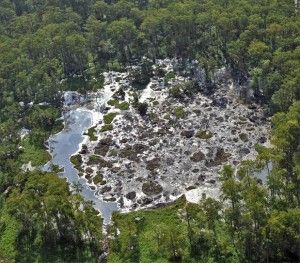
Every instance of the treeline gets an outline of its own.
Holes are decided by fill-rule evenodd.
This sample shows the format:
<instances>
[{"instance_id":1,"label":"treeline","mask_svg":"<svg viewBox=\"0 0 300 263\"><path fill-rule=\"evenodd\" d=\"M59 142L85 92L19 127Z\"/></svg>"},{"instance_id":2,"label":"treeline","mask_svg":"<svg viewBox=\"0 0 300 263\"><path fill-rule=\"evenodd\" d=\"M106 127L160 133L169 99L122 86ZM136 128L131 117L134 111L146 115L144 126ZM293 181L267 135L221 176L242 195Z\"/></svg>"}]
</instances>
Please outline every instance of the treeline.
<instances>
[{"instance_id":1,"label":"treeline","mask_svg":"<svg viewBox=\"0 0 300 263\"><path fill-rule=\"evenodd\" d=\"M134 212L128 215L115 215L111 234L113 238L110 245L111 249L108 261L113 263L120 262L238 262L300 262L300 162L300 124L299 120L300 112L300 103L296 102L290 109L288 113L278 113L273 118L274 129L272 136L273 147L270 149L259 147L257 160L244 162L235 176L232 166L225 166L220 173L221 187L222 192L219 201L209 197L203 197L199 205L188 203L182 200L177 201L175 205L159 210ZM264 166L268 174L267 185L263 185L252 175Z\"/></svg>"},{"instance_id":2,"label":"treeline","mask_svg":"<svg viewBox=\"0 0 300 263\"><path fill-rule=\"evenodd\" d=\"M52 132L56 132L61 127L57 119L60 115L61 91L68 89L78 89L82 92L102 87L101 71L107 70L123 70L126 65L138 63L143 56L153 61L158 58L179 57L186 61L197 58L205 72L205 85L210 88L214 71L223 66L227 67L238 85L242 85L254 90L256 96L270 105L273 111L286 111L300 96L300 51L299 44L300 22L293 1L217 0L144 0L98 1L94 0L78 1L40 1L2 0L0 4L0 187L1 191L0 214L0 257L20 261L84 261L101 252L100 222L95 211L78 196L71 194L64 180L39 172L22 172L21 165L31 159L36 166L46 161L44 141ZM282 170L278 170L277 179L271 181L277 188L279 193L290 193L292 189L299 187L292 177L299 174L299 168L292 168L290 161L299 162L298 154L291 158L299 145L287 138L280 147L291 147L284 155L275 155L274 166L279 156ZM287 122L295 137L298 131L299 117ZM32 131L21 141L19 131L23 127ZM287 170L289 183L285 185L279 180ZM277 208L279 213L287 209L282 202L282 207ZM55 189L59 184L61 191L58 195ZM82 221L91 223L80 227ZM60 205L55 209L56 202Z\"/></svg>"},{"instance_id":3,"label":"treeline","mask_svg":"<svg viewBox=\"0 0 300 263\"><path fill-rule=\"evenodd\" d=\"M300 25L299 16L292 1L288 2L283 0L274 1L234 0L228 1L206 0L198 2L193 0L183 1L168 0L134 1L130 0L112 1L44 1L37 3L26 1L15 1L3 0L0 5L1 35L0 67L1 91L1 105L10 104L14 101L34 102L52 101L63 87L62 79L80 76L89 81L93 77L99 78L99 73L106 68L121 70L126 64L135 63L145 56L151 59L170 57L179 57L185 59L198 59L206 72L206 80L209 85L213 71L222 66L229 68L238 84L244 84L248 82L249 88L254 89L256 95L263 95L267 101L271 99L274 110L287 110L294 100L299 99L299 37Z\"/></svg>"}]
</instances>

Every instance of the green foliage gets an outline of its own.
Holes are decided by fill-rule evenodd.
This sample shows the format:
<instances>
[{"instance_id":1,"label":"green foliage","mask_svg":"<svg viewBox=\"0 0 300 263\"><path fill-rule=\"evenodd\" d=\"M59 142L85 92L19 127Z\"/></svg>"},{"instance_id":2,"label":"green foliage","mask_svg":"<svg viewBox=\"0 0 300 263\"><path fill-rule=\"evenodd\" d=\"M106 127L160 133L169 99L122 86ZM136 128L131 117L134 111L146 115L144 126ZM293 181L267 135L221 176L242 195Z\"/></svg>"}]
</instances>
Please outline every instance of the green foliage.
<instances>
[{"instance_id":1,"label":"green foliage","mask_svg":"<svg viewBox=\"0 0 300 263\"><path fill-rule=\"evenodd\" d=\"M100 130L100 132L104 132L113 130L113 124L105 124L105 126L104 124Z\"/></svg>"},{"instance_id":2,"label":"green foliage","mask_svg":"<svg viewBox=\"0 0 300 263\"><path fill-rule=\"evenodd\" d=\"M179 217L184 205L155 211L141 211L131 214L114 217L121 230L121 237L115 237L109 257L110 262L166 262L170 261L201 262L284 262L299 261L299 191L300 157L299 148L300 50L299 46L300 20L293 1L220 1L214 0L152 1L88 1L83 2L78 1L49 1L35 3L31 1L1 1L0 6L0 185L1 192L0 231L0 254L4 259L19 262L90 262L98 258L101 247L101 222L89 203L85 202L77 195L71 195L66 182L53 174L23 173L19 165L31 161L33 165L40 165L50 158L44 147L45 139L62 128L60 118L61 90L70 89L84 91L102 87L101 71L105 69L122 71L128 65L142 63L140 70L134 72L133 79L143 86L151 77L150 60L178 57L182 60L175 70L194 78L198 78L198 72L188 72L187 61L197 58L203 70L204 85L210 87L216 82L215 73L217 68L226 67L239 85L246 85L250 79L256 96L269 104L272 112L284 111L273 116L272 149L258 147L259 155L255 164L245 164L239 173L241 180L236 180L230 167L225 167L221 175L223 193L221 200L226 206L207 198L199 206L185 207L186 215ZM170 96L179 99L187 99L193 96L196 87L192 81L170 89ZM268 175L267 190L249 176L254 170L267 165ZM133 105L143 114L147 113L147 105L139 103L136 95ZM159 73L167 82L175 77L174 71L166 73L158 69ZM25 126L32 132L21 141L18 131ZM100 131L113 130L111 115ZM126 102L117 103L115 107L126 111L129 106ZM77 157L72 157L78 169L80 161ZM183 116L183 110L178 109L177 116ZM136 221L133 217L138 215L144 219Z\"/></svg>"},{"instance_id":3,"label":"green foliage","mask_svg":"<svg viewBox=\"0 0 300 263\"><path fill-rule=\"evenodd\" d=\"M109 101L108 100L108 105L110 105L116 107L117 109L124 110L128 110L129 108L129 103L125 101L120 103L118 100L114 99Z\"/></svg>"},{"instance_id":4,"label":"green foliage","mask_svg":"<svg viewBox=\"0 0 300 263\"><path fill-rule=\"evenodd\" d=\"M42 260L40 261L79 261L92 260L102 236L101 225L101 221L96 212L92 207L90 203L86 202L78 195L72 195L69 190L68 183L54 174L46 173L42 174L38 173L32 173L25 176L20 182L20 188L13 189L6 202L8 213L16 219L21 228L18 236L17 251L16 259L23 262Z\"/></svg>"},{"instance_id":5,"label":"green foliage","mask_svg":"<svg viewBox=\"0 0 300 263\"><path fill-rule=\"evenodd\" d=\"M197 132L195 136L201 139L206 139L206 140L211 138L213 135L210 131L200 130L198 131Z\"/></svg>"},{"instance_id":6,"label":"green foliage","mask_svg":"<svg viewBox=\"0 0 300 263\"><path fill-rule=\"evenodd\" d=\"M70 159L71 162L78 171L81 171L82 170L81 165L83 161L82 162L82 158L80 154L75 154L77 155L72 155Z\"/></svg>"},{"instance_id":7,"label":"green foliage","mask_svg":"<svg viewBox=\"0 0 300 263\"><path fill-rule=\"evenodd\" d=\"M27 163L31 162L32 166L37 166L45 164L45 163L51 159L51 156L48 151L47 152L44 148L36 147L29 138L24 138L21 144L23 148L21 151L20 157L19 158L21 163ZM48 139L44 137L43 137L39 144L39 146L41 142L43 144L45 139Z\"/></svg>"},{"instance_id":8,"label":"green foliage","mask_svg":"<svg viewBox=\"0 0 300 263\"><path fill-rule=\"evenodd\" d=\"M195 91L195 86L193 82L191 81L186 81L186 82L178 84L177 84L169 89L169 96L174 98L180 100L184 99L185 96L190 97L192 97Z\"/></svg>"},{"instance_id":9,"label":"green foliage","mask_svg":"<svg viewBox=\"0 0 300 263\"><path fill-rule=\"evenodd\" d=\"M103 180L103 175L99 173L98 173L94 176L93 180L94 184L101 184L101 185L105 183L105 180Z\"/></svg>"},{"instance_id":10,"label":"green foliage","mask_svg":"<svg viewBox=\"0 0 300 263\"><path fill-rule=\"evenodd\" d=\"M186 231L186 227L183 223L179 215L185 204L185 200L181 197L175 204L159 210L138 211L130 213L126 215L122 214L113 214L114 227L111 230L112 235L117 239L111 240L111 252L109 256L109 262L122 262L126 261L133 262L168 262L176 253L182 257L187 253L188 249L187 244L187 240L184 234ZM117 227L120 231L120 236L116 235Z\"/></svg>"},{"instance_id":11,"label":"green foliage","mask_svg":"<svg viewBox=\"0 0 300 263\"><path fill-rule=\"evenodd\" d=\"M0 221L1 230L0 231L0 258L5 259L13 259L17 256L17 252L16 248L18 235L19 235L21 226L15 218L11 216L4 210L1 214Z\"/></svg>"},{"instance_id":12,"label":"green foliage","mask_svg":"<svg viewBox=\"0 0 300 263\"><path fill-rule=\"evenodd\" d=\"M183 107L179 106L175 108L173 114L174 112L174 115L178 118L184 118L186 116L186 112L185 112Z\"/></svg>"},{"instance_id":13,"label":"green foliage","mask_svg":"<svg viewBox=\"0 0 300 263\"><path fill-rule=\"evenodd\" d=\"M96 126L92 126L94 127L89 128L86 134L85 132L84 134L89 136L89 138L91 141L95 141L97 140L97 136L95 135L96 129L95 130Z\"/></svg>"},{"instance_id":14,"label":"green foliage","mask_svg":"<svg viewBox=\"0 0 300 263\"><path fill-rule=\"evenodd\" d=\"M221 194L219 201L209 197L203 197L199 204L186 204L183 199L179 200L174 204L164 208L153 210L145 210L124 214L115 214L112 232L111 249L108 262L119 262L123 260L145 262L166 262L171 261L182 262L293 262L300 258L299 249L300 242L299 235L300 220L299 197L299 171L300 159L299 148L300 128L299 123L300 105L297 101L286 113L278 113L273 118L272 149L256 146L259 154L255 161L244 161L239 168L236 179L234 168L226 164L220 174ZM266 166L268 171L268 181L266 185L261 185L253 175ZM120 234L116 235L116 228L120 229ZM272 161L272 168L268 167Z\"/></svg>"},{"instance_id":15,"label":"green foliage","mask_svg":"<svg viewBox=\"0 0 300 263\"><path fill-rule=\"evenodd\" d=\"M175 78L175 72L174 71L170 71L166 73L164 79L164 80L166 83L170 80Z\"/></svg>"},{"instance_id":16,"label":"green foliage","mask_svg":"<svg viewBox=\"0 0 300 263\"><path fill-rule=\"evenodd\" d=\"M109 113L103 116L103 118L105 125L107 125L111 124L114 119L118 114L119 113L114 112L110 112L112 113Z\"/></svg>"}]
</instances>

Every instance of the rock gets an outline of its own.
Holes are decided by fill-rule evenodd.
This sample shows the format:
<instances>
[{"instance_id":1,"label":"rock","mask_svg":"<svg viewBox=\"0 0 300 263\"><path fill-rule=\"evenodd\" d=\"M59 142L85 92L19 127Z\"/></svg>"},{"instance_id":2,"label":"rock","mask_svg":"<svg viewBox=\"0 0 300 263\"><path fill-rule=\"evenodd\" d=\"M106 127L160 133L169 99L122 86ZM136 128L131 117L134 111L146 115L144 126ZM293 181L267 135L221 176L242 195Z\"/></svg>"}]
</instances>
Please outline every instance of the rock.
<instances>
[{"instance_id":1,"label":"rock","mask_svg":"<svg viewBox=\"0 0 300 263\"><path fill-rule=\"evenodd\" d=\"M253 110L257 110L257 106L253 104L250 104L248 107L248 109Z\"/></svg>"},{"instance_id":2,"label":"rock","mask_svg":"<svg viewBox=\"0 0 300 263\"><path fill-rule=\"evenodd\" d=\"M144 193L149 196L153 195L157 195L161 193L163 190L162 186L156 182L154 181L150 181L146 182L142 185L142 189L143 193Z\"/></svg>"},{"instance_id":3,"label":"rock","mask_svg":"<svg viewBox=\"0 0 300 263\"><path fill-rule=\"evenodd\" d=\"M249 118L249 119L252 123L256 123L260 120L259 119L257 116L253 115L252 114Z\"/></svg>"},{"instance_id":4,"label":"rock","mask_svg":"<svg viewBox=\"0 0 300 263\"><path fill-rule=\"evenodd\" d=\"M124 208L124 200L123 196L121 196L118 201L120 205L120 208Z\"/></svg>"},{"instance_id":5,"label":"rock","mask_svg":"<svg viewBox=\"0 0 300 263\"><path fill-rule=\"evenodd\" d=\"M267 140L267 138L263 136L259 138L258 141L258 142L262 144L266 142Z\"/></svg>"},{"instance_id":6,"label":"rock","mask_svg":"<svg viewBox=\"0 0 300 263\"><path fill-rule=\"evenodd\" d=\"M145 197L143 198L139 200L138 199L138 203L142 204L140 205L143 206L148 205L152 203L153 201L153 199L148 197Z\"/></svg>"},{"instance_id":7,"label":"rock","mask_svg":"<svg viewBox=\"0 0 300 263\"><path fill-rule=\"evenodd\" d=\"M152 159L147 161L146 164L146 169L150 171L154 171L154 170L159 168L160 166L160 158L156 157L155 157Z\"/></svg>"},{"instance_id":8,"label":"rock","mask_svg":"<svg viewBox=\"0 0 300 263\"><path fill-rule=\"evenodd\" d=\"M103 187L98 191L102 194L103 194L107 192L111 191L112 187L107 185Z\"/></svg>"},{"instance_id":9,"label":"rock","mask_svg":"<svg viewBox=\"0 0 300 263\"><path fill-rule=\"evenodd\" d=\"M183 162L182 165L182 169L187 172L188 171L190 170L192 165L191 164L190 162Z\"/></svg>"},{"instance_id":10,"label":"rock","mask_svg":"<svg viewBox=\"0 0 300 263\"><path fill-rule=\"evenodd\" d=\"M136 192L132 191L133 192L129 192L124 196L128 199L131 200L135 199L136 195Z\"/></svg>"},{"instance_id":11,"label":"rock","mask_svg":"<svg viewBox=\"0 0 300 263\"><path fill-rule=\"evenodd\" d=\"M192 190L198 188L194 185L190 186L189 185L186 189L187 191Z\"/></svg>"},{"instance_id":12,"label":"rock","mask_svg":"<svg viewBox=\"0 0 300 263\"><path fill-rule=\"evenodd\" d=\"M193 130L184 130L181 132L181 136L188 138L190 138L194 136L195 131Z\"/></svg>"},{"instance_id":13,"label":"rock","mask_svg":"<svg viewBox=\"0 0 300 263\"><path fill-rule=\"evenodd\" d=\"M235 137L231 140L233 140L233 142L237 143L239 140L237 137Z\"/></svg>"},{"instance_id":14,"label":"rock","mask_svg":"<svg viewBox=\"0 0 300 263\"><path fill-rule=\"evenodd\" d=\"M106 167L110 168L114 165L109 161L107 161L101 157L96 155L92 155L91 157L90 155L89 162L88 160L87 165L96 165L96 164L100 166L100 168L102 167Z\"/></svg>"},{"instance_id":15,"label":"rock","mask_svg":"<svg viewBox=\"0 0 300 263\"><path fill-rule=\"evenodd\" d=\"M213 99L212 104L214 106L222 108L226 108L226 107L228 103L228 99L223 97L219 98Z\"/></svg>"},{"instance_id":16,"label":"rock","mask_svg":"<svg viewBox=\"0 0 300 263\"><path fill-rule=\"evenodd\" d=\"M112 173L118 173L121 169L121 167L115 166L117 167L112 167L111 170Z\"/></svg>"},{"instance_id":17,"label":"rock","mask_svg":"<svg viewBox=\"0 0 300 263\"><path fill-rule=\"evenodd\" d=\"M133 130L132 126L128 125L127 124L124 128L123 126L123 130L126 132L131 132Z\"/></svg>"},{"instance_id":18,"label":"rock","mask_svg":"<svg viewBox=\"0 0 300 263\"><path fill-rule=\"evenodd\" d=\"M86 173L88 174L92 174L94 171L91 167L87 167L85 170Z\"/></svg>"},{"instance_id":19,"label":"rock","mask_svg":"<svg viewBox=\"0 0 300 263\"><path fill-rule=\"evenodd\" d=\"M87 146L88 145L83 144L82 147L81 151L78 153L83 154L87 154L89 152Z\"/></svg>"},{"instance_id":20,"label":"rock","mask_svg":"<svg viewBox=\"0 0 300 263\"><path fill-rule=\"evenodd\" d=\"M246 155L250 153L250 150L247 148L242 148L239 150L239 154L244 155Z\"/></svg>"},{"instance_id":21,"label":"rock","mask_svg":"<svg viewBox=\"0 0 300 263\"><path fill-rule=\"evenodd\" d=\"M200 175L198 178L199 181L204 182L206 178L206 176L204 175Z\"/></svg>"},{"instance_id":22,"label":"rock","mask_svg":"<svg viewBox=\"0 0 300 263\"><path fill-rule=\"evenodd\" d=\"M216 183L216 180L215 179L211 179L207 181L207 183L214 184Z\"/></svg>"},{"instance_id":23,"label":"rock","mask_svg":"<svg viewBox=\"0 0 300 263\"><path fill-rule=\"evenodd\" d=\"M140 143L136 143L138 144L133 145L133 147L132 147L136 154L141 154L145 151L148 150L148 146L144 144Z\"/></svg>"},{"instance_id":24,"label":"rock","mask_svg":"<svg viewBox=\"0 0 300 263\"><path fill-rule=\"evenodd\" d=\"M128 145L126 145L126 147L120 150L119 153L119 157L123 158L127 158L129 160L138 162L139 160L138 156L137 158L137 153L135 151L132 146Z\"/></svg>"},{"instance_id":25,"label":"rock","mask_svg":"<svg viewBox=\"0 0 300 263\"><path fill-rule=\"evenodd\" d=\"M174 159L171 157L167 157L166 160L166 164L169 165L173 165L174 163Z\"/></svg>"},{"instance_id":26,"label":"rock","mask_svg":"<svg viewBox=\"0 0 300 263\"><path fill-rule=\"evenodd\" d=\"M215 119L219 122L224 122L224 118L221 116L220 116Z\"/></svg>"},{"instance_id":27,"label":"rock","mask_svg":"<svg viewBox=\"0 0 300 263\"><path fill-rule=\"evenodd\" d=\"M128 139L126 138L122 138L120 141L120 143L127 143L128 141Z\"/></svg>"},{"instance_id":28,"label":"rock","mask_svg":"<svg viewBox=\"0 0 300 263\"><path fill-rule=\"evenodd\" d=\"M205 157L204 153L200 152L202 151L197 151L199 152L196 152L190 157L191 161L195 162L199 162L205 159Z\"/></svg>"},{"instance_id":29,"label":"rock","mask_svg":"<svg viewBox=\"0 0 300 263\"><path fill-rule=\"evenodd\" d=\"M228 159L231 155L230 153L226 153L223 148L218 147L216 151L215 158L213 160L207 161L205 163L207 167L211 167L221 165L223 163L228 161Z\"/></svg>"},{"instance_id":30,"label":"rock","mask_svg":"<svg viewBox=\"0 0 300 263\"><path fill-rule=\"evenodd\" d=\"M143 182L145 180L141 177L137 177L135 180L138 182Z\"/></svg>"},{"instance_id":31,"label":"rock","mask_svg":"<svg viewBox=\"0 0 300 263\"><path fill-rule=\"evenodd\" d=\"M249 141L248 136L248 135L244 133L240 133L239 136L240 139L244 142L248 142Z\"/></svg>"},{"instance_id":32,"label":"rock","mask_svg":"<svg viewBox=\"0 0 300 263\"><path fill-rule=\"evenodd\" d=\"M107 202L115 202L116 200L116 198L114 197L104 197L103 200Z\"/></svg>"},{"instance_id":33,"label":"rock","mask_svg":"<svg viewBox=\"0 0 300 263\"><path fill-rule=\"evenodd\" d=\"M158 145L156 144L160 141L156 138L154 139L153 139L149 141L149 145L151 146Z\"/></svg>"},{"instance_id":34,"label":"rock","mask_svg":"<svg viewBox=\"0 0 300 263\"><path fill-rule=\"evenodd\" d=\"M193 173L197 173L201 170L197 168L196 168L192 170Z\"/></svg>"}]
</instances>

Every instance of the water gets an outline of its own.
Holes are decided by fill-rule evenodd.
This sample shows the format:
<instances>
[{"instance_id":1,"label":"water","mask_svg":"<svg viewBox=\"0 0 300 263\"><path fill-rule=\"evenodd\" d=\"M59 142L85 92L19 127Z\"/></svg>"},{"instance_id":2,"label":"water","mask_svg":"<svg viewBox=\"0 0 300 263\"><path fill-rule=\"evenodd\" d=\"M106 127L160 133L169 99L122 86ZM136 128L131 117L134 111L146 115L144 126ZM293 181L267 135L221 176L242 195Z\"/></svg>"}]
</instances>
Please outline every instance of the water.
<instances>
[{"instance_id":1,"label":"water","mask_svg":"<svg viewBox=\"0 0 300 263\"><path fill-rule=\"evenodd\" d=\"M112 212L118 210L117 202L105 202L97 198L94 191L89 188L87 184L87 180L78 176L78 171L73 166L69 158L80 149L79 148L84 141L85 137L82 133L93 125L93 114L88 110L79 107L78 109L72 110L66 113L64 117L65 121L65 126L64 130L57 134L50 137L49 140L49 149L52 157L51 163L64 168L64 172L60 173L60 175L66 178L70 184L79 181L83 187L81 194L85 199L93 202L95 207L101 214L104 220L104 224L108 224L111 219ZM45 168L49 167L50 163L48 163Z\"/></svg>"}]
</instances>

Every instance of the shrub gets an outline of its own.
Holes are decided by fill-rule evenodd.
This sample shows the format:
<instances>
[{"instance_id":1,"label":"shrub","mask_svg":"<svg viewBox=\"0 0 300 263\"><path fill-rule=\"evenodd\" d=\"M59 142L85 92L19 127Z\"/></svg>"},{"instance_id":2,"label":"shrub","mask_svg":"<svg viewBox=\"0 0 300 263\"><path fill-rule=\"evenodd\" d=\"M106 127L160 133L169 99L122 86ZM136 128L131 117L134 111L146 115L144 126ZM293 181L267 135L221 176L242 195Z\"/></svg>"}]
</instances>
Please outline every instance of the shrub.
<instances>
[{"instance_id":1,"label":"shrub","mask_svg":"<svg viewBox=\"0 0 300 263\"><path fill-rule=\"evenodd\" d=\"M176 107L174 110L174 115L178 118L183 118L186 114L186 113L183 108L184 107Z\"/></svg>"},{"instance_id":2,"label":"shrub","mask_svg":"<svg viewBox=\"0 0 300 263\"><path fill-rule=\"evenodd\" d=\"M106 124L111 124L111 123L118 113L114 112L110 112L112 113L109 113L105 115L104 115L103 119L105 124L108 125Z\"/></svg>"},{"instance_id":3,"label":"shrub","mask_svg":"<svg viewBox=\"0 0 300 263\"><path fill-rule=\"evenodd\" d=\"M175 74L174 71L169 71L171 72L166 73L164 79L165 82L167 82L172 79L175 78Z\"/></svg>"},{"instance_id":4,"label":"shrub","mask_svg":"<svg viewBox=\"0 0 300 263\"><path fill-rule=\"evenodd\" d=\"M183 96L181 88L181 85L175 85L175 86L169 89L169 96L177 99L181 99Z\"/></svg>"}]
</instances>

